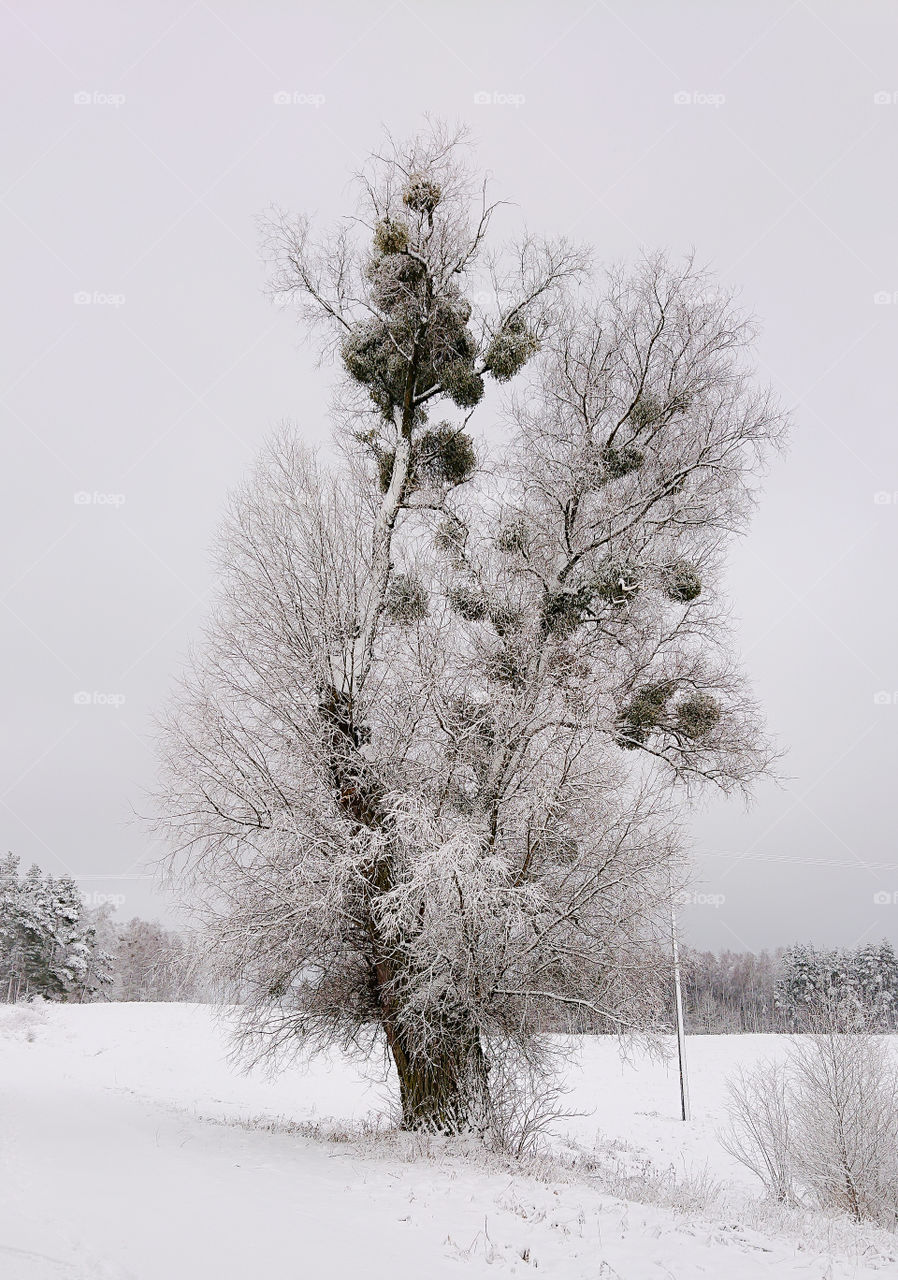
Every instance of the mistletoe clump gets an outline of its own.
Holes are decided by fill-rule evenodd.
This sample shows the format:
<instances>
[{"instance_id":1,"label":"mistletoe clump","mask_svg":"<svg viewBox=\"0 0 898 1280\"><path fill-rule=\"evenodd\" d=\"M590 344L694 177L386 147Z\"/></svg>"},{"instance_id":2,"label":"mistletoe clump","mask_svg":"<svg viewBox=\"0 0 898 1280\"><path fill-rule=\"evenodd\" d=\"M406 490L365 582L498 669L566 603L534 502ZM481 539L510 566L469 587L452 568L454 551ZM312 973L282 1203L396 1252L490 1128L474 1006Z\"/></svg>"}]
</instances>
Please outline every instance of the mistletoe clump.
<instances>
[{"instance_id":1,"label":"mistletoe clump","mask_svg":"<svg viewBox=\"0 0 898 1280\"><path fill-rule=\"evenodd\" d=\"M421 343L420 364L417 388L419 392L429 391L439 385L447 396L460 408L473 408L480 402L484 389L482 377L473 369L478 346L467 326L471 315L471 306L459 293L434 300L430 308L425 335Z\"/></svg>"},{"instance_id":2,"label":"mistletoe clump","mask_svg":"<svg viewBox=\"0 0 898 1280\"><path fill-rule=\"evenodd\" d=\"M649 392L643 391L637 397L630 410L629 417L638 430L647 428L655 424L661 419L663 412L662 402L656 396Z\"/></svg>"},{"instance_id":3,"label":"mistletoe clump","mask_svg":"<svg viewBox=\"0 0 898 1280\"><path fill-rule=\"evenodd\" d=\"M412 174L403 193L403 202L407 207L415 212L432 216L442 196L441 187L424 174Z\"/></svg>"},{"instance_id":4,"label":"mistletoe clump","mask_svg":"<svg viewBox=\"0 0 898 1280\"><path fill-rule=\"evenodd\" d=\"M619 448L606 444L601 453L601 460L606 474L609 479L618 479L640 468L645 460L645 453L631 446L624 446Z\"/></svg>"},{"instance_id":5,"label":"mistletoe clump","mask_svg":"<svg viewBox=\"0 0 898 1280\"><path fill-rule=\"evenodd\" d=\"M407 625L427 617L429 613L429 601L427 592L422 582L414 575L399 573L391 576L384 601L384 613L392 621L401 625Z\"/></svg>"},{"instance_id":6,"label":"mistletoe clump","mask_svg":"<svg viewBox=\"0 0 898 1280\"><path fill-rule=\"evenodd\" d=\"M480 592L470 587L461 585L450 589L448 593L448 599L450 606L455 613L466 621L483 621L488 615L488 603Z\"/></svg>"},{"instance_id":7,"label":"mistletoe clump","mask_svg":"<svg viewBox=\"0 0 898 1280\"><path fill-rule=\"evenodd\" d=\"M460 359L454 360L443 369L440 380L444 391L458 408L468 409L476 407L484 393L483 379L471 366L464 354Z\"/></svg>"},{"instance_id":8,"label":"mistletoe clump","mask_svg":"<svg viewBox=\"0 0 898 1280\"><path fill-rule=\"evenodd\" d=\"M489 656L485 663L485 673L490 680L510 685L515 688L520 688L525 682L525 665L521 655L511 650L502 649Z\"/></svg>"},{"instance_id":9,"label":"mistletoe clump","mask_svg":"<svg viewBox=\"0 0 898 1280\"><path fill-rule=\"evenodd\" d=\"M452 561L457 564L464 561L466 543L468 534L466 528L460 521L447 519L440 522L434 533L434 545Z\"/></svg>"},{"instance_id":10,"label":"mistletoe clump","mask_svg":"<svg viewBox=\"0 0 898 1280\"><path fill-rule=\"evenodd\" d=\"M423 431L413 443L412 456L412 472L414 480L433 486L447 485L456 486L470 479L477 467L477 456L470 436L446 423L442 423L433 428Z\"/></svg>"},{"instance_id":11,"label":"mistletoe clump","mask_svg":"<svg viewBox=\"0 0 898 1280\"><path fill-rule=\"evenodd\" d=\"M520 518L507 523L500 529L496 541L497 548L503 553L512 554L526 555L530 548L531 536L529 528L525 521Z\"/></svg>"},{"instance_id":12,"label":"mistletoe clump","mask_svg":"<svg viewBox=\"0 0 898 1280\"><path fill-rule=\"evenodd\" d=\"M489 343L485 357L485 367L498 382L506 382L516 375L533 355L539 350L539 340L527 327L522 317L516 314L510 317Z\"/></svg>"},{"instance_id":13,"label":"mistletoe clump","mask_svg":"<svg viewBox=\"0 0 898 1280\"><path fill-rule=\"evenodd\" d=\"M410 229L401 219L381 218L375 225L372 254L365 269L370 286L370 300L379 315L356 326L343 341L341 352L345 369L354 380L367 388L370 397L386 421L391 421L406 402L409 389L416 398L439 389L462 409L474 408L483 395L483 377L473 368L478 346L468 327L472 309L454 282L436 297L432 297L426 263L420 252L413 251ZM403 198L408 207L431 217L440 197L439 186L424 179L412 179Z\"/></svg>"},{"instance_id":14,"label":"mistletoe clump","mask_svg":"<svg viewBox=\"0 0 898 1280\"><path fill-rule=\"evenodd\" d=\"M408 249L409 241L409 234L407 226L401 221L383 217L376 225L374 235L374 243L375 251L382 255L394 255L402 253Z\"/></svg>"},{"instance_id":15,"label":"mistletoe clump","mask_svg":"<svg viewBox=\"0 0 898 1280\"><path fill-rule=\"evenodd\" d=\"M693 567L687 561L677 561L668 570L665 576L664 589L666 595L673 601L681 603L687 603L693 601L700 595L702 587L701 579Z\"/></svg>"},{"instance_id":16,"label":"mistletoe clump","mask_svg":"<svg viewBox=\"0 0 898 1280\"><path fill-rule=\"evenodd\" d=\"M408 487L438 488L445 486L454 487L470 479L476 469L477 459L472 440L467 434L445 423L431 429L423 431L413 440L407 480ZM381 491L386 492L390 485L395 459L395 450L375 446Z\"/></svg>"},{"instance_id":17,"label":"mistletoe clump","mask_svg":"<svg viewBox=\"0 0 898 1280\"><path fill-rule=\"evenodd\" d=\"M395 450L385 450L381 449L377 453L378 479L382 493L386 493L390 486L395 460Z\"/></svg>"},{"instance_id":18,"label":"mistletoe clump","mask_svg":"<svg viewBox=\"0 0 898 1280\"><path fill-rule=\"evenodd\" d=\"M720 720L721 710L717 701L709 694L702 692L696 692L678 706L676 714L677 727L684 736L695 741L706 739Z\"/></svg>"},{"instance_id":19,"label":"mistletoe clump","mask_svg":"<svg viewBox=\"0 0 898 1280\"><path fill-rule=\"evenodd\" d=\"M389 328L383 320L377 319L357 327L345 339L341 348L343 364L350 377L367 388L371 398L385 420L391 421L401 396L406 374L406 360L391 340Z\"/></svg>"},{"instance_id":20,"label":"mistletoe clump","mask_svg":"<svg viewBox=\"0 0 898 1280\"><path fill-rule=\"evenodd\" d=\"M381 311L388 312L404 305L411 312L422 303L425 272L423 264L417 259L405 253L398 252L385 255L375 255L369 262L366 273L371 284L371 299Z\"/></svg>"},{"instance_id":21,"label":"mistletoe clump","mask_svg":"<svg viewBox=\"0 0 898 1280\"><path fill-rule=\"evenodd\" d=\"M641 583L637 568L626 561L608 560L604 565L595 582L595 593L599 598L616 607L620 607L630 602L640 590Z\"/></svg>"},{"instance_id":22,"label":"mistletoe clump","mask_svg":"<svg viewBox=\"0 0 898 1280\"><path fill-rule=\"evenodd\" d=\"M488 607L488 615L491 623L499 636L504 636L511 632L519 630L524 624L524 611L515 605L507 604L495 604Z\"/></svg>"},{"instance_id":23,"label":"mistletoe clump","mask_svg":"<svg viewBox=\"0 0 898 1280\"><path fill-rule=\"evenodd\" d=\"M630 702L618 718L617 725L617 740L619 745L626 749L633 749L645 745L651 732L661 725L665 717L668 702L674 691L675 685L670 681L660 681L644 686L634 694Z\"/></svg>"},{"instance_id":24,"label":"mistletoe clump","mask_svg":"<svg viewBox=\"0 0 898 1280\"><path fill-rule=\"evenodd\" d=\"M366 267L366 275L372 286L372 300L380 311L396 314L401 307L411 314L421 309L425 299L425 266L420 257L409 252L409 229L403 221L383 217L375 226L373 241L373 252Z\"/></svg>"},{"instance_id":25,"label":"mistletoe clump","mask_svg":"<svg viewBox=\"0 0 898 1280\"><path fill-rule=\"evenodd\" d=\"M543 627L546 632L563 638L568 636L582 623L584 614L590 606L593 594L589 586L582 584L574 588L551 591L547 590L544 594L542 612Z\"/></svg>"},{"instance_id":26,"label":"mistletoe clump","mask_svg":"<svg viewBox=\"0 0 898 1280\"><path fill-rule=\"evenodd\" d=\"M389 286L375 287L374 295L388 314L359 326L344 340L341 351L344 366L352 378L367 388L371 398L386 420L391 422L404 400L409 369L409 352L416 351L415 395L422 395L439 387L459 408L472 409L483 396L483 380L473 367L477 346L467 326L471 312L470 305L459 296L437 300L432 306L426 322L409 307L409 283L402 271L390 269Z\"/></svg>"}]
</instances>

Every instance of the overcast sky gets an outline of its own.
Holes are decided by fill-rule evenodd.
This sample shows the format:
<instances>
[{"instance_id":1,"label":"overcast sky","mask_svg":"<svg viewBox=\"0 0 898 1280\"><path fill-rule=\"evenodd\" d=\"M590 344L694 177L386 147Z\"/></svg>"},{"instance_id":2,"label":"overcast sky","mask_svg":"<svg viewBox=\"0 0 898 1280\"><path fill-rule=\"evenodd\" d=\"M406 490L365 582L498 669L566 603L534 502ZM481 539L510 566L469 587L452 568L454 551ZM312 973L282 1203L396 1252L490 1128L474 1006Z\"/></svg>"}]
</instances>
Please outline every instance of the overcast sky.
<instances>
[{"instance_id":1,"label":"overcast sky","mask_svg":"<svg viewBox=\"0 0 898 1280\"><path fill-rule=\"evenodd\" d=\"M898 436L896 432L898 16L893 0L865 3L428 3L302 5L281 0L154 0L140 4L13 0L2 8L6 52L0 248L6 282L3 312L3 843L26 862L77 875L87 895L119 895L122 915L172 915L143 865L152 851L145 829L128 818L152 777L151 722L202 619L211 582L208 547L227 495L274 424L292 418L310 440L326 440L329 369L317 372L292 318L265 300L254 219L272 202L330 221L349 208L348 180L386 125L399 136L415 130L425 112L470 122L497 195L516 201L533 230L591 241L600 260L632 258L643 248L694 249L763 321L759 364L796 417L792 451L774 469L750 536L734 550L730 579L743 656L786 756L787 785L762 787L752 810L716 801L694 819L699 900L682 913L687 937L699 945L755 949L801 939L844 945L898 935L896 561L898 545Z\"/></svg>"}]
</instances>

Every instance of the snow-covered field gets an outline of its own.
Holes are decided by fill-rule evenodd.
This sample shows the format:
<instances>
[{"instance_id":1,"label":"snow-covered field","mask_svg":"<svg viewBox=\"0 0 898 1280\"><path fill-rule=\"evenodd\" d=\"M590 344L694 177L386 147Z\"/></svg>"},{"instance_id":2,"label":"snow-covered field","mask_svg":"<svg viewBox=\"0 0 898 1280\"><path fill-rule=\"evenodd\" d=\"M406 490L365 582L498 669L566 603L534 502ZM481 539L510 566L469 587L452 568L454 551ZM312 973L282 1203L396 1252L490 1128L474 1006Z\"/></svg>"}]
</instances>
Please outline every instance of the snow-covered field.
<instances>
[{"instance_id":1,"label":"snow-covered field","mask_svg":"<svg viewBox=\"0 0 898 1280\"><path fill-rule=\"evenodd\" d=\"M757 1205L758 1189L717 1143L727 1074L784 1048L776 1037L695 1037L689 1044L694 1120L680 1123L675 1063L648 1060L622 1065L612 1041L585 1039L570 1067L566 1108L584 1113L562 1122L556 1144L560 1162L526 1174L456 1144L365 1134L362 1122L389 1101L389 1089L373 1070L338 1059L270 1078L242 1075L227 1063L225 1033L205 1006L109 1004L103 1005L0 1008L0 1152L4 1189L0 1207L0 1277L4 1280L343 1280L403 1280L507 1274L671 1280L696 1278L822 1280L898 1275L898 1251L889 1237L816 1218L798 1226ZM592 1150L609 1174L562 1167L574 1144ZM726 1184L722 1195L702 1206L710 1179Z\"/></svg>"}]
</instances>

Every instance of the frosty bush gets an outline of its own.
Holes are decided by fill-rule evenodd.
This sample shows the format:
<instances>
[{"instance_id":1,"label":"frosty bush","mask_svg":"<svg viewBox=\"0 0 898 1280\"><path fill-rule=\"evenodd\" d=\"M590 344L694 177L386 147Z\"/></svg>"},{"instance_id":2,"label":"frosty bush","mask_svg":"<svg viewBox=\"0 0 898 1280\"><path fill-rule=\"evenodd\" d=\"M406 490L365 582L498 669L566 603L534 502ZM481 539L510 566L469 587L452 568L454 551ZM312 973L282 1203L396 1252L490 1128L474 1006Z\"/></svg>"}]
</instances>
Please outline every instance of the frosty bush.
<instances>
[{"instance_id":1,"label":"frosty bush","mask_svg":"<svg viewBox=\"0 0 898 1280\"><path fill-rule=\"evenodd\" d=\"M819 1006L816 1031L791 1040L785 1063L768 1062L730 1084L730 1127L720 1138L728 1151L759 1176L770 1193L781 1201L803 1200L818 1207L845 1213L857 1222L868 1220L894 1230L898 1221L898 1066L887 1039L857 1026L856 1013L830 1003Z\"/></svg>"},{"instance_id":2,"label":"frosty bush","mask_svg":"<svg viewBox=\"0 0 898 1280\"><path fill-rule=\"evenodd\" d=\"M747 1073L741 1071L736 1079L728 1083L728 1105L729 1129L721 1135L721 1141L727 1151L759 1177L769 1194L778 1202L791 1203L794 1197L794 1157L792 1126L790 1119L791 1094L789 1073L782 1064L766 1061Z\"/></svg>"},{"instance_id":3,"label":"frosty bush","mask_svg":"<svg viewBox=\"0 0 898 1280\"><path fill-rule=\"evenodd\" d=\"M886 1039L861 1031L847 1031L836 1026L799 1040L792 1051L792 1063L796 1169L809 1194L822 1206L844 1211L857 1221L872 1220L893 1230L898 1222L898 1068Z\"/></svg>"}]
</instances>

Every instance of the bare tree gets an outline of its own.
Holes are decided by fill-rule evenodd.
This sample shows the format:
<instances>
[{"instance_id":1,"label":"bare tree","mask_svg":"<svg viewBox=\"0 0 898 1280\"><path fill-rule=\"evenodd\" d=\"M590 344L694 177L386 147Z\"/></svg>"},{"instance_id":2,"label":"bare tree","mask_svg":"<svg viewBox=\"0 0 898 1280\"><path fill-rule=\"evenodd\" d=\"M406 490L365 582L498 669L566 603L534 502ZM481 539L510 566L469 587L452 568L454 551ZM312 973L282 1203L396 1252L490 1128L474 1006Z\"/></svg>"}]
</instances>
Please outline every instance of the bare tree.
<instances>
[{"instance_id":1,"label":"bare tree","mask_svg":"<svg viewBox=\"0 0 898 1280\"><path fill-rule=\"evenodd\" d=\"M718 954L682 948L687 1027L690 1032L725 1033L752 1032L781 1032L788 1029L789 1022L777 999L777 978L781 953L723 951Z\"/></svg>"},{"instance_id":2,"label":"bare tree","mask_svg":"<svg viewBox=\"0 0 898 1280\"><path fill-rule=\"evenodd\" d=\"M522 1061L530 1079L557 1008L575 1009L601 1027L645 1028L662 1008L657 960L670 872L680 846L671 787L747 788L770 764L757 712L731 655L715 586L726 537L743 526L765 450L781 433L779 414L753 386L742 357L751 331L700 273L651 259L633 275L614 272L598 302L587 298L582 253L531 238L503 256L485 245L494 210L459 158L459 142L437 126L405 148L395 147L362 177L362 214L316 248L307 223L278 215L268 228L279 294L298 297L337 349L347 378L338 408L340 463L326 467L283 430L234 500L220 543L220 601L166 724L161 813L181 872L203 903L226 967L243 992L245 1047L255 1053L383 1038L398 1074L405 1125L447 1129L490 1124L490 1065ZM530 366L528 390L509 405L507 451L487 461L466 430L488 380L508 382Z\"/></svg>"},{"instance_id":3,"label":"bare tree","mask_svg":"<svg viewBox=\"0 0 898 1280\"><path fill-rule=\"evenodd\" d=\"M196 1001L209 999L211 984L203 941L191 933L184 934L161 927L157 922L133 918L114 932L112 945L113 979L110 999L127 1001Z\"/></svg>"}]
</instances>

